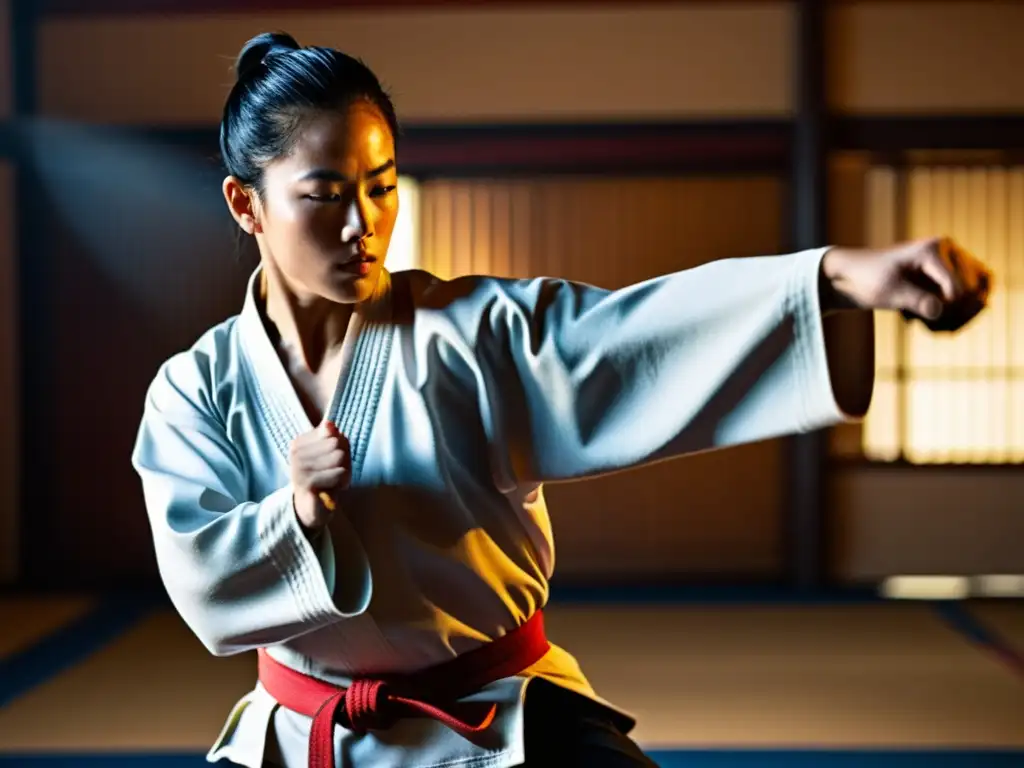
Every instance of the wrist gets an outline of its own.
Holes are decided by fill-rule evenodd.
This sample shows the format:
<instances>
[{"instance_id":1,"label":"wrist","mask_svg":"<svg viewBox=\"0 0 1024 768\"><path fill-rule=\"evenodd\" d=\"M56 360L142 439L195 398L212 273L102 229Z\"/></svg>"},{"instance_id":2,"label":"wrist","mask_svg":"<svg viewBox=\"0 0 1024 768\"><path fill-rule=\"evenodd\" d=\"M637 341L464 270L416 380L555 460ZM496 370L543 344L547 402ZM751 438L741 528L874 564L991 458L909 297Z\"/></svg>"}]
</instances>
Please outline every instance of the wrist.
<instances>
[{"instance_id":1,"label":"wrist","mask_svg":"<svg viewBox=\"0 0 1024 768\"><path fill-rule=\"evenodd\" d=\"M859 304L855 298L852 264L858 257L858 253L855 249L834 247L828 250L822 258L819 275L819 301L823 312L828 312L858 308Z\"/></svg>"},{"instance_id":2,"label":"wrist","mask_svg":"<svg viewBox=\"0 0 1024 768\"><path fill-rule=\"evenodd\" d=\"M320 537L325 526L322 524L312 524L305 521L299 510L295 494L293 492L292 497L292 509L300 528L304 535L311 543L315 543Z\"/></svg>"}]
</instances>

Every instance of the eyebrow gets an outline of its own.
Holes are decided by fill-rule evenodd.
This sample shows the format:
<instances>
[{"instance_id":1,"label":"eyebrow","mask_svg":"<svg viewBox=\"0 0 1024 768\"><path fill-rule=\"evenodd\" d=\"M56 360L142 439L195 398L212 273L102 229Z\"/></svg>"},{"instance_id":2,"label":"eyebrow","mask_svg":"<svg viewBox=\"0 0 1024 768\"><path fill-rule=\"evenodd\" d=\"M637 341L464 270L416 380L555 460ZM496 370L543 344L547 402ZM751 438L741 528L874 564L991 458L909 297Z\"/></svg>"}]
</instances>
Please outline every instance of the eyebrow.
<instances>
[{"instance_id":1,"label":"eyebrow","mask_svg":"<svg viewBox=\"0 0 1024 768\"><path fill-rule=\"evenodd\" d=\"M317 181L344 182L352 180L334 169L314 169L301 177L300 181L312 180ZM365 174L366 178L372 178L378 176L391 169L395 166L394 159L390 159L380 166L371 170Z\"/></svg>"}]
</instances>

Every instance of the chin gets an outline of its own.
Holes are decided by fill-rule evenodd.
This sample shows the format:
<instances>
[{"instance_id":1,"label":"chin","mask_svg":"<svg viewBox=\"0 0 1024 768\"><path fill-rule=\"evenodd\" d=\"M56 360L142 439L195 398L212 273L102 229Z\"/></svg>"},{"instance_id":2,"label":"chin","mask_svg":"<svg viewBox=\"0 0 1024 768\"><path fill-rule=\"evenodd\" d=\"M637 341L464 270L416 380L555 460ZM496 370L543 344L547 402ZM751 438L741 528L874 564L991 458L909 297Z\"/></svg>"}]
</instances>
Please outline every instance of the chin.
<instances>
[{"instance_id":1,"label":"chin","mask_svg":"<svg viewBox=\"0 0 1024 768\"><path fill-rule=\"evenodd\" d=\"M359 303L370 299L373 295L380 277L380 269L374 268L366 275L332 274L326 283L323 295L338 303Z\"/></svg>"}]
</instances>

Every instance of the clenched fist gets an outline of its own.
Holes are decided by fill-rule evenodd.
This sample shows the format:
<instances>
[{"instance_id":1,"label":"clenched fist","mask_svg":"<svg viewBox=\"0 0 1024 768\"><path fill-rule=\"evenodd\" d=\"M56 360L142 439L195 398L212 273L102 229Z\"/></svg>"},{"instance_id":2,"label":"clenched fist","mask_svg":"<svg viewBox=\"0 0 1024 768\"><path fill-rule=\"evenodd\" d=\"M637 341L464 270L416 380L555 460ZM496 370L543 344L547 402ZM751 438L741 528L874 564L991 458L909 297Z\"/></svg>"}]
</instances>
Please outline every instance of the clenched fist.
<instances>
[{"instance_id":1,"label":"clenched fist","mask_svg":"<svg viewBox=\"0 0 1024 768\"><path fill-rule=\"evenodd\" d=\"M932 331L955 331L967 324L986 306L992 282L991 273L983 264L949 238L932 238L881 249L832 249L826 254L821 268L830 288L824 308L890 309L900 311L907 317L921 319Z\"/></svg>"},{"instance_id":2,"label":"clenched fist","mask_svg":"<svg viewBox=\"0 0 1024 768\"><path fill-rule=\"evenodd\" d=\"M294 494L294 508L299 521L307 530L315 532L323 528L329 521L336 505L336 493L348 486L351 471L350 448L346 438L331 421L325 421L321 426L297 437L293 442L290 449L291 480Z\"/></svg>"}]
</instances>

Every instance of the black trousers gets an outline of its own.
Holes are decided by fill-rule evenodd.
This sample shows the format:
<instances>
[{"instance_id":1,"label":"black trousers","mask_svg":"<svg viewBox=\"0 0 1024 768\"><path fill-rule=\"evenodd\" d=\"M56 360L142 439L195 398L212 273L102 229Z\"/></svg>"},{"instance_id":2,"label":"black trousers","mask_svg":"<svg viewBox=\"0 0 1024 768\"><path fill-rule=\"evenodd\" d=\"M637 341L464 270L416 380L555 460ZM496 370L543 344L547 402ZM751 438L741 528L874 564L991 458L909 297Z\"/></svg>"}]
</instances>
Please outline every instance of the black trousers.
<instances>
[{"instance_id":1,"label":"black trousers","mask_svg":"<svg viewBox=\"0 0 1024 768\"><path fill-rule=\"evenodd\" d=\"M526 768L657 768L656 764L644 754L637 744L625 734L614 718L602 708L581 696L538 680L530 683L526 698L525 728L526 740Z\"/></svg>"}]
</instances>

